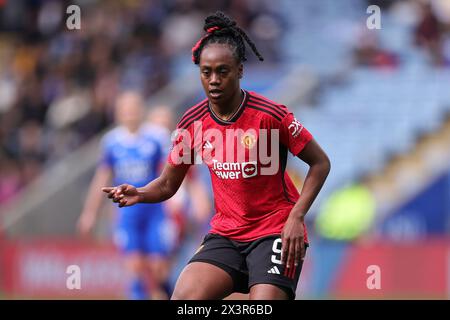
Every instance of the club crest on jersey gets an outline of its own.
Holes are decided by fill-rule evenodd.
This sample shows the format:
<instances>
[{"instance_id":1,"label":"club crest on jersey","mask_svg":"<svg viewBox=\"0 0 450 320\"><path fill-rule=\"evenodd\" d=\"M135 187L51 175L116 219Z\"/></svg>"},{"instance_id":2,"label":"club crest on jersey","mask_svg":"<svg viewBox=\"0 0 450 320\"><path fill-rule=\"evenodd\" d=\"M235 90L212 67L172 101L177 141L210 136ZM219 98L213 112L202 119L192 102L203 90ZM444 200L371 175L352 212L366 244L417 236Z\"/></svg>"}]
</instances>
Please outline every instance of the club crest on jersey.
<instances>
[{"instance_id":1,"label":"club crest on jersey","mask_svg":"<svg viewBox=\"0 0 450 320\"><path fill-rule=\"evenodd\" d=\"M294 119L288 127L289 130L294 138L298 137L301 132L303 129L303 127L301 123L295 118Z\"/></svg>"},{"instance_id":2,"label":"club crest on jersey","mask_svg":"<svg viewBox=\"0 0 450 320\"><path fill-rule=\"evenodd\" d=\"M241 139L241 143L245 148L249 149L253 148L256 142L256 138L253 134L249 133L247 133L243 135Z\"/></svg>"}]
</instances>

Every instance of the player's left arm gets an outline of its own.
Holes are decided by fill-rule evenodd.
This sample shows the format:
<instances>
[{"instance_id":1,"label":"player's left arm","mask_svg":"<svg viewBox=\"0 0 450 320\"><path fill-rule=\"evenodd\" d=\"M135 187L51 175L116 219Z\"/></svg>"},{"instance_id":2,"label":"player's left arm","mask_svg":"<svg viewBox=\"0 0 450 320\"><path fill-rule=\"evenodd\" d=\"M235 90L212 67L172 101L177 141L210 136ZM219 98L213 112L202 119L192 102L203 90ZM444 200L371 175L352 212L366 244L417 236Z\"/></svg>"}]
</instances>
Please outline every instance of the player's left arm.
<instances>
[{"instance_id":1,"label":"player's left arm","mask_svg":"<svg viewBox=\"0 0 450 320\"><path fill-rule=\"evenodd\" d=\"M304 218L322 187L330 171L331 166L330 161L327 155L315 140L311 139L297 156L303 161L309 165L309 169L302 188L301 194L299 199L293 208L285 224L282 234L282 262L290 268L298 264L299 261L303 259L305 254L304 239Z\"/></svg>"}]
</instances>

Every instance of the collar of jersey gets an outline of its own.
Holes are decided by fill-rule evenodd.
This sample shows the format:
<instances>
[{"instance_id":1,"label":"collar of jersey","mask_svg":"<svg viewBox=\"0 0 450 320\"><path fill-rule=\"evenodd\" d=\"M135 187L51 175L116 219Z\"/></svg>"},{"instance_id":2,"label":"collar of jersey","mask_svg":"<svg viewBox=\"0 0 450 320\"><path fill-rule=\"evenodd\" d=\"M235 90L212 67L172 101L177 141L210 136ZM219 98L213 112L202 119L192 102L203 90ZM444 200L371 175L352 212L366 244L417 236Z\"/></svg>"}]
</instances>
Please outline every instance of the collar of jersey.
<instances>
[{"instance_id":1,"label":"collar of jersey","mask_svg":"<svg viewBox=\"0 0 450 320\"><path fill-rule=\"evenodd\" d=\"M210 103L208 103L208 108L212 118L214 121L221 125L229 125L235 123L240 116L244 110L248 99L248 94L246 90L241 89L244 94L244 97L239 107L228 120L225 120L221 119L215 114L210 105Z\"/></svg>"},{"instance_id":2,"label":"collar of jersey","mask_svg":"<svg viewBox=\"0 0 450 320\"><path fill-rule=\"evenodd\" d=\"M142 125L135 134L131 133L125 126L118 126L117 129L118 135L118 140L122 143L128 145L133 145L139 142L140 135L141 137L143 133L143 129Z\"/></svg>"}]
</instances>

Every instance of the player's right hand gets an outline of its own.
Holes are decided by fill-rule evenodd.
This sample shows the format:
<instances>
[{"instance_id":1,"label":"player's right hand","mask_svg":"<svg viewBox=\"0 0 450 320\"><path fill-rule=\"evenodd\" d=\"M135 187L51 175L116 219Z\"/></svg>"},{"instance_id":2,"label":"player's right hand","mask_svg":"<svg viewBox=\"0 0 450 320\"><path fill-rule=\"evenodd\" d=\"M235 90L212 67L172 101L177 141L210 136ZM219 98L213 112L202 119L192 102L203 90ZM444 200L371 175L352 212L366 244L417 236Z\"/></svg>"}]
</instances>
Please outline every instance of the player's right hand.
<instances>
[{"instance_id":1,"label":"player's right hand","mask_svg":"<svg viewBox=\"0 0 450 320\"><path fill-rule=\"evenodd\" d=\"M102 191L108 194L108 198L112 199L112 201L119 204L118 206L121 207L127 206L131 206L139 202L139 195L137 189L133 185L123 184L117 187L106 187L102 188Z\"/></svg>"}]
</instances>

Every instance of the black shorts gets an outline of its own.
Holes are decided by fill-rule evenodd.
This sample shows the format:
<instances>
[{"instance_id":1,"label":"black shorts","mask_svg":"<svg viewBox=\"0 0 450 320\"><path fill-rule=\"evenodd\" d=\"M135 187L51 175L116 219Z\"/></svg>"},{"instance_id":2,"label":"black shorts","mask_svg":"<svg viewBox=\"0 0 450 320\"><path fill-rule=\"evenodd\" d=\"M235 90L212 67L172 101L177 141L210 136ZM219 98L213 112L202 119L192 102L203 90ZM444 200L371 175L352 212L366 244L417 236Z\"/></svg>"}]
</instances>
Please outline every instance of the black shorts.
<instances>
[{"instance_id":1,"label":"black shorts","mask_svg":"<svg viewBox=\"0 0 450 320\"><path fill-rule=\"evenodd\" d=\"M273 284L285 291L288 295L290 299L295 299L295 293L302 267L302 262L296 267L296 271L292 278L284 275L285 266L281 264L281 240L280 235L274 235L268 236L249 242L242 242L234 241L222 236L210 233L205 236L201 245L189 263L194 262L204 262L212 264L224 270L232 277L234 284L234 292L249 293L251 287L256 284Z\"/></svg>"}]
</instances>

